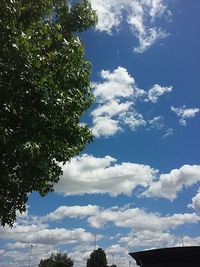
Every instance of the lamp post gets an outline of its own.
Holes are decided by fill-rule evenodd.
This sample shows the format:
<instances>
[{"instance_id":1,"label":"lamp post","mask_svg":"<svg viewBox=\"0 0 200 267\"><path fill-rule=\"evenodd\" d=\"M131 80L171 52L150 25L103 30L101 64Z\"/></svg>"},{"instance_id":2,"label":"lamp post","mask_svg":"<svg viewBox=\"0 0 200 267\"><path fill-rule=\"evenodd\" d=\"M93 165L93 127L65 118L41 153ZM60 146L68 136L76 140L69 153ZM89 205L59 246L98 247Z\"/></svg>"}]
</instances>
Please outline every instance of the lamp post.
<instances>
[{"instance_id":1,"label":"lamp post","mask_svg":"<svg viewBox=\"0 0 200 267\"><path fill-rule=\"evenodd\" d=\"M93 236L94 240L94 250L96 250L97 240L100 236L100 234L94 233L90 234Z\"/></svg>"},{"instance_id":2,"label":"lamp post","mask_svg":"<svg viewBox=\"0 0 200 267\"><path fill-rule=\"evenodd\" d=\"M114 261L115 255L113 252L112 257L112 263L114 266Z\"/></svg>"},{"instance_id":3,"label":"lamp post","mask_svg":"<svg viewBox=\"0 0 200 267\"><path fill-rule=\"evenodd\" d=\"M29 263L28 267L31 267L31 261L32 251L33 245L31 244L30 248L29 259Z\"/></svg>"}]
</instances>

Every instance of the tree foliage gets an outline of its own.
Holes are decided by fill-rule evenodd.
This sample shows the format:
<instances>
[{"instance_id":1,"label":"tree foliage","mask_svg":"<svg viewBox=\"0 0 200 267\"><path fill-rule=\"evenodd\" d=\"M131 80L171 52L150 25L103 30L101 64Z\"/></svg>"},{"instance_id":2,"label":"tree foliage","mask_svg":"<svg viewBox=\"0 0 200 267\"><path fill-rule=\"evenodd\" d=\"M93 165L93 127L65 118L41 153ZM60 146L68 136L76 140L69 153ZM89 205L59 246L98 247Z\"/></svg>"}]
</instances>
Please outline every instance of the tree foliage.
<instances>
[{"instance_id":1,"label":"tree foliage","mask_svg":"<svg viewBox=\"0 0 200 267\"><path fill-rule=\"evenodd\" d=\"M33 191L37 191L43 196L53 189L53 184L57 182L62 173L61 164L66 162L79 153L91 139L91 132L88 127L80 124L80 117L91 105L93 98L91 91L89 79L90 75L90 63L84 59L84 46L75 34L83 31L96 24L96 14L87 0L83 0L71 7L66 0L1 0L0 9L0 27L1 31L0 44L0 162L0 224L5 225L6 223L12 226L15 219L17 209L21 212L25 211L28 194Z\"/></svg>"},{"instance_id":2,"label":"tree foliage","mask_svg":"<svg viewBox=\"0 0 200 267\"><path fill-rule=\"evenodd\" d=\"M90 255L90 258L88 258L87 263L87 267L108 267L105 251L103 250L101 249L103 248L98 248L98 249L93 251Z\"/></svg>"},{"instance_id":3,"label":"tree foliage","mask_svg":"<svg viewBox=\"0 0 200 267\"><path fill-rule=\"evenodd\" d=\"M58 253L56 254L52 253L50 257L44 260L41 260L38 266L41 267L72 267L73 265L73 261L68 257L66 253L60 254L62 253Z\"/></svg>"}]
</instances>

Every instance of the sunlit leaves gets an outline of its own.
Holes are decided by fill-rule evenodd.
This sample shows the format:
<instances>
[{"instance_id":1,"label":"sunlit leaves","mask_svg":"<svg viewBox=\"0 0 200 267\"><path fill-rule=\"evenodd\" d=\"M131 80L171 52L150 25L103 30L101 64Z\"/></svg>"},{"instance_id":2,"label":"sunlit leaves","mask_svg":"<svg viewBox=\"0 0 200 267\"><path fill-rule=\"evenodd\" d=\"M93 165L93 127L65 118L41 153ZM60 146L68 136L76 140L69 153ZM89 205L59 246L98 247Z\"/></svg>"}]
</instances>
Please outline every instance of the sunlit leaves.
<instances>
[{"instance_id":1,"label":"sunlit leaves","mask_svg":"<svg viewBox=\"0 0 200 267\"><path fill-rule=\"evenodd\" d=\"M37 191L43 196L53 189L53 184L58 181L62 172L60 163L64 163L80 152L91 139L91 131L85 126L80 125L80 117L89 107L93 99L91 91L89 78L91 65L84 57L84 48L82 43L74 33L85 30L96 23L96 13L92 10L88 1L82 1L70 9L66 1L56 0L7 1L3 0L4 8L0 10L0 26L2 30L0 58L0 170L2 185L0 189L0 222L3 226L7 223L11 225L15 219L17 210L24 212L28 194L33 191Z\"/></svg>"}]
</instances>

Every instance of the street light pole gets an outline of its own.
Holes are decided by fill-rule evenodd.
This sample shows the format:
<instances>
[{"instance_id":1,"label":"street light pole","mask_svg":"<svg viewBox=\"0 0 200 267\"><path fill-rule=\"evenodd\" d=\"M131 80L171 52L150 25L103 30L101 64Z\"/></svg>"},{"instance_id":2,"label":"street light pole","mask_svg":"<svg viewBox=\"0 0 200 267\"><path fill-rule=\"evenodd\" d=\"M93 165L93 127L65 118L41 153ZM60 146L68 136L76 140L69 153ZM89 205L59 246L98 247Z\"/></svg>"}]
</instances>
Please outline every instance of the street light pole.
<instances>
[{"instance_id":1,"label":"street light pole","mask_svg":"<svg viewBox=\"0 0 200 267\"><path fill-rule=\"evenodd\" d=\"M31 267L31 261L32 251L33 245L31 243L30 250L29 259L29 263L28 267Z\"/></svg>"},{"instance_id":2,"label":"street light pole","mask_svg":"<svg viewBox=\"0 0 200 267\"><path fill-rule=\"evenodd\" d=\"M112 256L113 260L112 263L114 266L114 261L115 255L113 252Z\"/></svg>"},{"instance_id":3,"label":"street light pole","mask_svg":"<svg viewBox=\"0 0 200 267\"><path fill-rule=\"evenodd\" d=\"M92 235L94 239L94 250L96 250L97 240L100 236L100 234L94 233L92 233Z\"/></svg>"}]
</instances>

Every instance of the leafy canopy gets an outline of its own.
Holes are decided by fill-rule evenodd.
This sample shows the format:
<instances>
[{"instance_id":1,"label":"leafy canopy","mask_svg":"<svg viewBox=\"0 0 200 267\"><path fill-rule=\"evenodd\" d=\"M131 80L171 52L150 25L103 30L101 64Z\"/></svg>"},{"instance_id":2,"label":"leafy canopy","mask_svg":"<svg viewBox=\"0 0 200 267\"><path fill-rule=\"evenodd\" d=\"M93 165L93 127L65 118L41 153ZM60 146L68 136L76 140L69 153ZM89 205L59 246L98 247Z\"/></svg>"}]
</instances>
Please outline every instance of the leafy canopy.
<instances>
[{"instance_id":1,"label":"leafy canopy","mask_svg":"<svg viewBox=\"0 0 200 267\"><path fill-rule=\"evenodd\" d=\"M68 257L66 253L60 254L62 253L58 253L56 254L52 253L50 257L48 259L42 260L40 262L38 266L39 267L72 267L73 265L73 261Z\"/></svg>"},{"instance_id":2,"label":"leafy canopy","mask_svg":"<svg viewBox=\"0 0 200 267\"><path fill-rule=\"evenodd\" d=\"M0 224L6 224L12 225L16 218L16 211L25 212L28 194L33 191L37 191L43 196L53 189L53 184L57 182L62 173L61 164L66 162L79 153L92 138L91 133L88 127L80 124L80 117L91 105L93 98L91 91L89 79L90 75L90 63L84 59L84 46L75 34L83 31L96 24L97 19L96 14L87 0L83 0L71 7L66 0L1 0L0 9L0 27L1 31L0 44L0 185Z\"/></svg>"},{"instance_id":3,"label":"leafy canopy","mask_svg":"<svg viewBox=\"0 0 200 267\"><path fill-rule=\"evenodd\" d=\"M98 248L98 249L93 251L90 255L90 258L88 258L87 263L87 267L108 267L105 251L103 250L101 249L103 248Z\"/></svg>"}]
</instances>

